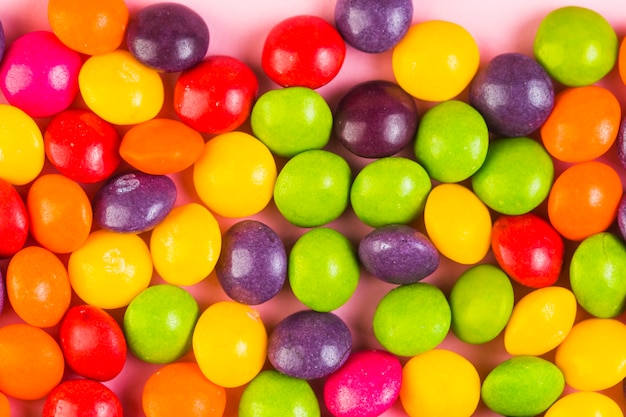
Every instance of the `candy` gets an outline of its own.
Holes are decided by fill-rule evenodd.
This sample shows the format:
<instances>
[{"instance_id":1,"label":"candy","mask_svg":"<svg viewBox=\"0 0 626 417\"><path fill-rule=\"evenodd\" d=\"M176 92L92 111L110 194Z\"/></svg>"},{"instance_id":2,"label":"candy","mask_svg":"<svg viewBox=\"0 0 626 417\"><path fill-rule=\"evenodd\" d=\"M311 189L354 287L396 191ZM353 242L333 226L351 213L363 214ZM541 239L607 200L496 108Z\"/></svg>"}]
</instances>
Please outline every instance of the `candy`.
<instances>
[{"instance_id":1,"label":"candy","mask_svg":"<svg viewBox=\"0 0 626 417\"><path fill-rule=\"evenodd\" d=\"M379 158L393 155L403 150L413 138L417 129L419 117L417 107L413 98L396 84L388 81L380 80L375 80L358 84L346 92L340 100L334 112L334 131L339 141L351 152L359 156L369 158Z\"/></svg>"},{"instance_id":2,"label":"candy","mask_svg":"<svg viewBox=\"0 0 626 417\"><path fill-rule=\"evenodd\" d=\"M407 224L414 220L423 213L426 200L432 186L430 178L424 168L413 160L403 157L386 157L378 159L362 168L356 176L350 191L350 202L357 217L364 223L372 227L378 227L393 224Z\"/></svg>"},{"instance_id":3,"label":"candy","mask_svg":"<svg viewBox=\"0 0 626 417\"><path fill-rule=\"evenodd\" d=\"M323 312L328 312L337 309L346 303L352 296L356 289L359 279L360 270L356 250L348 239L338 231L328 227L319 227L311 230L299 237L291 249L288 262L288 275L290 287L296 298L312 310Z\"/></svg>"},{"instance_id":4,"label":"candy","mask_svg":"<svg viewBox=\"0 0 626 417\"><path fill-rule=\"evenodd\" d=\"M43 408L42 417L56 417L76 415L85 415L83 416L103 414L112 417L122 417L124 414L121 401L111 389L99 382L86 379L77 379L64 381L53 389L47 397L44 403ZM71 410L71 412L65 412L61 410Z\"/></svg>"},{"instance_id":5,"label":"candy","mask_svg":"<svg viewBox=\"0 0 626 417\"><path fill-rule=\"evenodd\" d=\"M448 333L451 323L451 309L443 292L437 287L432 284L419 282L417 283L397 287L385 294L378 304L375 311L372 324L375 337L382 346L391 353L402 356L414 356L434 348L442 342Z\"/></svg>"},{"instance_id":6,"label":"candy","mask_svg":"<svg viewBox=\"0 0 626 417\"><path fill-rule=\"evenodd\" d=\"M0 153L4 156L0 161L0 177L14 185L24 185L34 180L42 171L45 158L44 144L42 134L38 126L32 118L19 108L6 104L0 104Z\"/></svg>"},{"instance_id":7,"label":"candy","mask_svg":"<svg viewBox=\"0 0 626 417\"><path fill-rule=\"evenodd\" d=\"M0 24L0 62L1 62L5 52L6 46L6 37L4 29L4 28L1 21Z\"/></svg>"},{"instance_id":8,"label":"candy","mask_svg":"<svg viewBox=\"0 0 626 417\"><path fill-rule=\"evenodd\" d=\"M4 236L0 241L0 257L10 257L20 250L25 244L29 234L28 215L24 201L14 186L5 180L0 178L0 215L0 236Z\"/></svg>"},{"instance_id":9,"label":"candy","mask_svg":"<svg viewBox=\"0 0 626 417\"><path fill-rule=\"evenodd\" d=\"M626 196L623 194L618 206L617 217L617 222L620 234L623 239L626 240Z\"/></svg>"},{"instance_id":10,"label":"candy","mask_svg":"<svg viewBox=\"0 0 626 417\"><path fill-rule=\"evenodd\" d=\"M268 341L267 354L269 361L276 370L289 376L308 380L320 378L327 376L334 372L346 362L352 350L352 336L350 330L340 317L330 312L318 312L311 310L302 310L291 314L281 320L275 327L271 333Z\"/></svg>"},{"instance_id":11,"label":"candy","mask_svg":"<svg viewBox=\"0 0 626 417\"><path fill-rule=\"evenodd\" d=\"M384 281L395 284L410 284L420 281L435 272L439 265L440 258L439 253L427 236L410 226L393 224L375 229L362 238L358 246L358 257L364 268L372 275Z\"/></svg>"},{"instance_id":12,"label":"candy","mask_svg":"<svg viewBox=\"0 0 626 417\"><path fill-rule=\"evenodd\" d=\"M0 394L0 416L6 417L10 417L11 415L11 408L10 403L8 398L5 394L1 393Z\"/></svg>"},{"instance_id":13,"label":"candy","mask_svg":"<svg viewBox=\"0 0 626 417\"><path fill-rule=\"evenodd\" d=\"M594 417L598 416L607 417L623 417L624 415L618 404L608 396L598 392L590 392L580 391L578 392L573 392L557 400L545 413L545 417L566 417L574 415L582 417Z\"/></svg>"}]
</instances>

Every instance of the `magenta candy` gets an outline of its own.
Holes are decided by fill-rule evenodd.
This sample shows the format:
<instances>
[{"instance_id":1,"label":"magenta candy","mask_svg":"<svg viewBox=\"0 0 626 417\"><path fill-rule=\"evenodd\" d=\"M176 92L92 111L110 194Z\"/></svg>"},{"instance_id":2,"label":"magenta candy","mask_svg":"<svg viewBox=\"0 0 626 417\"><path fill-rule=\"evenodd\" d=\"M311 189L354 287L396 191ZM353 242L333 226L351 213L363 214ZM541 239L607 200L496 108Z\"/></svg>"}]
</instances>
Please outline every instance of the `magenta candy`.
<instances>
[{"instance_id":1,"label":"magenta candy","mask_svg":"<svg viewBox=\"0 0 626 417\"><path fill-rule=\"evenodd\" d=\"M3 57L6 45L6 39L2 23L0 20L0 62L1 62Z\"/></svg>"},{"instance_id":2,"label":"magenta candy","mask_svg":"<svg viewBox=\"0 0 626 417\"><path fill-rule=\"evenodd\" d=\"M32 117L48 117L67 109L72 103L78 94L78 76L82 63L80 55L63 44L51 31L35 31L23 35L14 41L7 49L0 66L0 88L8 103L19 108Z\"/></svg>"}]
</instances>

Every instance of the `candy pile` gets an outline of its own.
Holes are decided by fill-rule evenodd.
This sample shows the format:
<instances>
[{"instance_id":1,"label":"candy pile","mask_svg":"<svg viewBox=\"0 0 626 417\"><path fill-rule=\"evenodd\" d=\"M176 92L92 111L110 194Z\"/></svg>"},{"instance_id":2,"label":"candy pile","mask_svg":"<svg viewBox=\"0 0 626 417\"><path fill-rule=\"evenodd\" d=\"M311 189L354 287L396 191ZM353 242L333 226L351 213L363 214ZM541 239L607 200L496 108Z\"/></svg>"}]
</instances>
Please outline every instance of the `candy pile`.
<instances>
[{"instance_id":1,"label":"candy pile","mask_svg":"<svg viewBox=\"0 0 626 417\"><path fill-rule=\"evenodd\" d=\"M626 49L605 17L590 9L574 6L557 8L540 18L530 56L508 51L482 63L479 45L468 30L449 20L419 20L411 0L336 0L333 23L315 15L294 15L268 26L259 62L243 62L236 54L212 54L212 32L200 14L181 3L154 3L131 13L123 0L47 0L48 30L30 31L7 43L0 25L0 215L1 299L0 334L0 417L34 413L49 417L98 416L303 416L366 417L384 415L467 417L474 415L624 417L622 385L626 374L626 200L623 196L622 172L626 164L626 126L617 94L601 84L615 70L626 85ZM350 86L335 102L321 93L341 72L348 52L391 57L392 79L374 79Z\"/></svg>"}]
</instances>

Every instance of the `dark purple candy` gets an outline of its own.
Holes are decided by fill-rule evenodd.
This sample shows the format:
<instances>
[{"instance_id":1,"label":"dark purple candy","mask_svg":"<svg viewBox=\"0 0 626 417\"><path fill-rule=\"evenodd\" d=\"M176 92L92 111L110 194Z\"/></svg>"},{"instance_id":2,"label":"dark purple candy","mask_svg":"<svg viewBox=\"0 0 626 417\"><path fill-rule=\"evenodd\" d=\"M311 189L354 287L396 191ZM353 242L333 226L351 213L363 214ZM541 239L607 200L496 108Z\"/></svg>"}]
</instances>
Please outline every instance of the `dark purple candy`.
<instances>
[{"instance_id":1,"label":"dark purple candy","mask_svg":"<svg viewBox=\"0 0 626 417\"><path fill-rule=\"evenodd\" d=\"M168 177L164 175L151 175L138 171L116 174L108 180L96 194L93 201L94 221L100 228L122 233L138 233L150 230L162 221L174 207L177 195L175 183Z\"/></svg>"},{"instance_id":2,"label":"dark purple candy","mask_svg":"<svg viewBox=\"0 0 626 417\"><path fill-rule=\"evenodd\" d=\"M358 50L369 53L377 53L387 51L396 45L407 32L411 24L413 16L413 4L411 0L338 0L335 9L335 22L338 30L346 42Z\"/></svg>"},{"instance_id":3,"label":"dark purple candy","mask_svg":"<svg viewBox=\"0 0 626 417\"><path fill-rule=\"evenodd\" d=\"M127 46L129 50L140 62L155 69L167 72L176 72L188 69L199 63L206 55L209 44L209 31L206 23L200 15L190 8L182 4L165 2L148 6L139 11L129 23L127 30Z\"/></svg>"},{"instance_id":4,"label":"dark purple candy","mask_svg":"<svg viewBox=\"0 0 626 417\"><path fill-rule=\"evenodd\" d=\"M311 310L304 310L292 314L279 322L270 335L268 342L268 358L276 370L293 377L305 379L313 379L325 377L339 368L348 358L352 349L352 337L349 329L342 319L333 313L327 312L318 312Z\"/></svg>"},{"instance_id":5,"label":"dark purple candy","mask_svg":"<svg viewBox=\"0 0 626 417\"><path fill-rule=\"evenodd\" d=\"M620 233L623 239L626 240L626 193L622 197L618 206L617 217L617 221Z\"/></svg>"},{"instance_id":6,"label":"dark purple candy","mask_svg":"<svg viewBox=\"0 0 626 417\"><path fill-rule=\"evenodd\" d=\"M554 105L554 86L550 77L540 64L528 56L518 53L506 53L497 56L478 72L470 84L469 93L469 103L483 115L490 131L508 137L516 137L529 135L540 127L551 113Z\"/></svg>"},{"instance_id":7,"label":"dark purple candy","mask_svg":"<svg viewBox=\"0 0 626 417\"><path fill-rule=\"evenodd\" d=\"M6 40L4 31L3 26L1 20L0 22L0 61L2 61L6 45Z\"/></svg>"},{"instance_id":8,"label":"dark purple candy","mask_svg":"<svg viewBox=\"0 0 626 417\"><path fill-rule=\"evenodd\" d=\"M438 268L440 259L438 250L426 236L408 225L391 225L378 228L366 235L359 244L358 251L359 258L366 271L380 279L390 283L403 285L418 282L431 274Z\"/></svg>"},{"instance_id":9,"label":"dark purple candy","mask_svg":"<svg viewBox=\"0 0 626 417\"><path fill-rule=\"evenodd\" d=\"M243 220L230 227L223 235L221 252L215 270L219 281L226 294L235 301L249 305L257 305L269 300L277 294L282 288L286 279L287 271L287 259L286 252L283 242L275 231L265 224L255 220Z\"/></svg>"},{"instance_id":10,"label":"dark purple candy","mask_svg":"<svg viewBox=\"0 0 626 417\"><path fill-rule=\"evenodd\" d=\"M351 152L359 156L367 158L380 158L393 155L401 151L414 139L419 121L418 111L414 99L399 86L393 82L381 80L375 80L359 84L350 89L341 99L337 106L334 116L334 130L340 142Z\"/></svg>"},{"instance_id":11,"label":"dark purple candy","mask_svg":"<svg viewBox=\"0 0 626 417\"><path fill-rule=\"evenodd\" d=\"M621 121L616 140L616 144L618 153L618 157L620 162L622 166L626 168L626 116Z\"/></svg>"}]
</instances>

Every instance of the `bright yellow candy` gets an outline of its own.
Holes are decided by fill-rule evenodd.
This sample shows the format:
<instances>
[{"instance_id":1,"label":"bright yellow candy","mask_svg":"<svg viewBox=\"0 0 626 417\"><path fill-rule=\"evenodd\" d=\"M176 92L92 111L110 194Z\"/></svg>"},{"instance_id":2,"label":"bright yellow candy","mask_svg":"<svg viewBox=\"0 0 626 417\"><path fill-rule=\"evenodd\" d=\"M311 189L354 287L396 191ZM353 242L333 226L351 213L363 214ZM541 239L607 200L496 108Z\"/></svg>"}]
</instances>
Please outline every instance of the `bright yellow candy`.
<instances>
[{"instance_id":1,"label":"bright yellow candy","mask_svg":"<svg viewBox=\"0 0 626 417\"><path fill-rule=\"evenodd\" d=\"M204 279L213 271L221 251L222 239L219 224L211 212L202 205L195 203L189 203L173 209L163 221L153 229L150 240L150 250L155 269L164 280L171 284L185 286L193 285Z\"/></svg>"},{"instance_id":2,"label":"bright yellow candy","mask_svg":"<svg viewBox=\"0 0 626 417\"><path fill-rule=\"evenodd\" d=\"M0 104L0 178L4 179L14 185L24 185L35 179L41 172L44 164L45 154L43 139L41 131L35 121L27 114L19 108L6 104Z\"/></svg>"},{"instance_id":3,"label":"bright yellow candy","mask_svg":"<svg viewBox=\"0 0 626 417\"><path fill-rule=\"evenodd\" d=\"M488 209L473 192L461 185L452 183L443 183L433 188L426 201L424 215L426 231L434 245L443 255L456 262L463 264L473 264L482 260L489 250L491 242L491 217Z\"/></svg>"},{"instance_id":4,"label":"bright yellow candy","mask_svg":"<svg viewBox=\"0 0 626 417\"><path fill-rule=\"evenodd\" d=\"M480 61L480 53L477 43L470 33L460 25L447 21L433 20L415 24L411 26L405 36L393 49L392 62L393 72L396 80L401 87L410 94L419 99L427 101L444 101L453 98L459 94L468 86L478 69Z\"/></svg>"},{"instance_id":5,"label":"bright yellow candy","mask_svg":"<svg viewBox=\"0 0 626 417\"><path fill-rule=\"evenodd\" d=\"M574 416L579 417L625 417L619 406L613 399L601 393L595 392L580 391L566 395L555 402L546 412L544 417L570 417Z\"/></svg>"},{"instance_id":6,"label":"bright yellow candy","mask_svg":"<svg viewBox=\"0 0 626 417\"><path fill-rule=\"evenodd\" d=\"M505 350L512 355L531 355L540 356L555 348L563 341L570 331L576 318L577 304L575 296L569 289L554 286L537 289L524 296L515 306L504 333Z\"/></svg>"},{"instance_id":7,"label":"bright yellow candy","mask_svg":"<svg viewBox=\"0 0 626 417\"><path fill-rule=\"evenodd\" d=\"M473 414L479 404L481 382L477 371L472 363L464 357L453 351L442 349L434 349L411 358L403 368L402 381L400 393L400 399L405 411L412 417L422 416L441 417L468 417Z\"/></svg>"},{"instance_id":8,"label":"bright yellow candy","mask_svg":"<svg viewBox=\"0 0 626 417\"><path fill-rule=\"evenodd\" d=\"M619 383L626 377L626 325L616 319L600 318L590 318L575 324L568 335L556 350L555 363L564 374L566 383L574 389L582 391L598 391L610 388Z\"/></svg>"},{"instance_id":9,"label":"bright yellow candy","mask_svg":"<svg viewBox=\"0 0 626 417\"><path fill-rule=\"evenodd\" d=\"M127 306L134 297L149 286L153 270L150 253L146 244L140 237L134 234L124 234L103 230L99 230L90 234L84 244L70 255L68 266L68 273L72 287L78 296L88 304L105 309L113 309Z\"/></svg>"},{"instance_id":10,"label":"bright yellow candy","mask_svg":"<svg viewBox=\"0 0 626 417\"><path fill-rule=\"evenodd\" d=\"M164 101L164 88L162 80L157 71L142 64L129 52L123 50L115 51L89 57L84 63L80 71L78 80L80 92L87 107L103 119L113 124L122 125L138 124L154 118L162 108Z\"/></svg>"},{"instance_id":11,"label":"bright yellow candy","mask_svg":"<svg viewBox=\"0 0 626 417\"><path fill-rule=\"evenodd\" d=\"M216 136L207 142L203 153L194 165L193 178L195 188L201 200L213 211L221 216L233 218L243 217L255 214L264 209L271 199L277 174L277 170L275 161L267 146L251 135L243 132L235 131Z\"/></svg>"},{"instance_id":12,"label":"bright yellow candy","mask_svg":"<svg viewBox=\"0 0 626 417\"><path fill-rule=\"evenodd\" d=\"M265 327L257 311L252 307L232 301L222 301L209 306L201 315L196 325L192 339L193 353L202 372L209 380L218 385L227 388L242 386L252 380L261 370L265 362L267 349L267 335Z\"/></svg>"}]
</instances>

